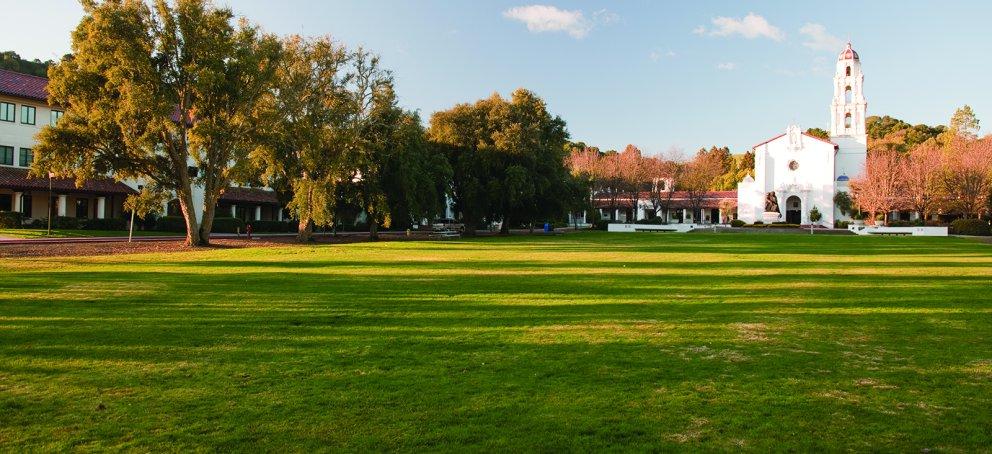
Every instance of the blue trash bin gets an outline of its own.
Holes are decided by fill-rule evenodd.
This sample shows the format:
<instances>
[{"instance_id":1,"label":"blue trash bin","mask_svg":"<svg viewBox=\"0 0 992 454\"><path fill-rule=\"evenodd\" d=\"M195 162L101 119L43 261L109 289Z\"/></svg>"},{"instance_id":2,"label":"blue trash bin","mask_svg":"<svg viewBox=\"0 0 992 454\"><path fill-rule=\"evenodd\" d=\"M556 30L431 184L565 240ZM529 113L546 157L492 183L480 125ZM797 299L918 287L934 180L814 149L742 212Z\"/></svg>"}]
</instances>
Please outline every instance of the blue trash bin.
<instances>
[{"instance_id":1,"label":"blue trash bin","mask_svg":"<svg viewBox=\"0 0 992 454\"><path fill-rule=\"evenodd\" d=\"M551 232L551 228L550 223L545 223L544 226L544 232L549 233L547 232Z\"/></svg>"}]
</instances>

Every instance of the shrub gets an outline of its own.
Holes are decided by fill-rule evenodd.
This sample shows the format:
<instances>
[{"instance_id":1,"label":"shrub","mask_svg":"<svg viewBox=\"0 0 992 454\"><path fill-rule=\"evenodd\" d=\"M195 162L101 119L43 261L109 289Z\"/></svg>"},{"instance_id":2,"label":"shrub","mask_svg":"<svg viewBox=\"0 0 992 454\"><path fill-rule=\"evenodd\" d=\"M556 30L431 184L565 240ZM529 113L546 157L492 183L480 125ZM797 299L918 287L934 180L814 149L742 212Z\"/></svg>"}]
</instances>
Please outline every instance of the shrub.
<instances>
[{"instance_id":1,"label":"shrub","mask_svg":"<svg viewBox=\"0 0 992 454\"><path fill-rule=\"evenodd\" d=\"M847 221L839 220L835 220L834 224L834 228L841 229L847 229L851 222Z\"/></svg>"},{"instance_id":2,"label":"shrub","mask_svg":"<svg viewBox=\"0 0 992 454\"><path fill-rule=\"evenodd\" d=\"M644 219L635 221L636 224L657 225L661 225L664 224L664 223L661 217L653 217L655 218L648 219Z\"/></svg>"},{"instance_id":3,"label":"shrub","mask_svg":"<svg viewBox=\"0 0 992 454\"><path fill-rule=\"evenodd\" d=\"M35 218L29 223L29 227L36 229L47 228L48 222L48 218Z\"/></svg>"},{"instance_id":4,"label":"shrub","mask_svg":"<svg viewBox=\"0 0 992 454\"><path fill-rule=\"evenodd\" d=\"M762 221L758 220L753 223L753 225L762 225L765 223Z\"/></svg>"},{"instance_id":5,"label":"shrub","mask_svg":"<svg viewBox=\"0 0 992 454\"><path fill-rule=\"evenodd\" d=\"M128 222L127 220L118 218L105 218L103 219L85 219L80 224L81 228L92 230L126 230Z\"/></svg>"},{"instance_id":6,"label":"shrub","mask_svg":"<svg viewBox=\"0 0 992 454\"><path fill-rule=\"evenodd\" d=\"M53 219L52 226L53 229L80 229L80 221L78 218L63 216L58 216Z\"/></svg>"},{"instance_id":7,"label":"shrub","mask_svg":"<svg viewBox=\"0 0 992 454\"><path fill-rule=\"evenodd\" d=\"M599 230L606 231L608 228L608 224L610 224L610 220L599 220L594 223L593 222L593 227L595 230Z\"/></svg>"},{"instance_id":8,"label":"shrub","mask_svg":"<svg viewBox=\"0 0 992 454\"><path fill-rule=\"evenodd\" d=\"M988 236L992 235L992 229L990 226L988 221L977 219L959 219L952 222L950 226L951 233L959 235Z\"/></svg>"},{"instance_id":9,"label":"shrub","mask_svg":"<svg viewBox=\"0 0 992 454\"><path fill-rule=\"evenodd\" d=\"M285 221L279 221L271 220L267 221L261 220L259 221L253 221L246 223L252 226L252 231L258 233L281 233L296 231L296 225L293 223Z\"/></svg>"},{"instance_id":10,"label":"shrub","mask_svg":"<svg viewBox=\"0 0 992 454\"><path fill-rule=\"evenodd\" d=\"M245 232L245 225L244 221L238 218L228 217L215 217L213 221L211 232L214 233L230 233Z\"/></svg>"},{"instance_id":11,"label":"shrub","mask_svg":"<svg viewBox=\"0 0 992 454\"><path fill-rule=\"evenodd\" d=\"M738 219L735 219L730 222L731 227L743 227L746 223L742 220Z\"/></svg>"},{"instance_id":12,"label":"shrub","mask_svg":"<svg viewBox=\"0 0 992 454\"><path fill-rule=\"evenodd\" d=\"M185 219L181 216L164 216L157 219L155 223L155 230L169 232L185 232L186 228Z\"/></svg>"},{"instance_id":13,"label":"shrub","mask_svg":"<svg viewBox=\"0 0 992 454\"><path fill-rule=\"evenodd\" d=\"M21 228L23 225L23 215L18 212L0 212L0 228Z\"/></svg>"}]
</instances>

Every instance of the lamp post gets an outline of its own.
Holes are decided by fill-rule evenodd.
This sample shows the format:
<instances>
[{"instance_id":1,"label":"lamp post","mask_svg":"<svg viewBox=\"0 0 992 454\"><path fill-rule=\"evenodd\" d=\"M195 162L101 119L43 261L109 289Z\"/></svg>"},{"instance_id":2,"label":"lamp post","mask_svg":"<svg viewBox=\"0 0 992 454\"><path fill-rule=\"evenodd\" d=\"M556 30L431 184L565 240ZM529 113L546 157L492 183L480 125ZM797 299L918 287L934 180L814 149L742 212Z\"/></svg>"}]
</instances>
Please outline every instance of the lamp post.
<instances>
[{"instance_id":1,"label":"lamp post","mask_svg":"<svg viewBox=\"0 0 992 454\"><path fill-rule=\"evenodd\" d=\"M52 209L52 181L53 173L48 171L49 186L48 209L48 217L47 236L51 236L52 214L53 216Z\"/></svg>"}]
</instances>

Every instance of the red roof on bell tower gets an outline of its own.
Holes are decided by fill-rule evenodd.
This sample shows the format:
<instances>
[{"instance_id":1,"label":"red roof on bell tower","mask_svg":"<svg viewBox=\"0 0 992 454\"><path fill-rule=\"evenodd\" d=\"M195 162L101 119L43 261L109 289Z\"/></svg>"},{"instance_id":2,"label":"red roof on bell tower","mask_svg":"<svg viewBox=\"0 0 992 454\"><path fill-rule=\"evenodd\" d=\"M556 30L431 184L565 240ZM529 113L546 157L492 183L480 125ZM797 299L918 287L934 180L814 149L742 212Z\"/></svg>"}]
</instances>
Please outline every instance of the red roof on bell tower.
<instances>
[{"instance_id":1,"label":"red roof on bell tower","mask_svg":"<svg viewBox=\"0 0 992 454\"><path fill-rule=\"evenodd\" d=\"M838 60L844 60L848 59L859 60L859 57L856 51L854 51L850 42L848 42L845 49L839 54Z\"/></svg>"}]
</instances>

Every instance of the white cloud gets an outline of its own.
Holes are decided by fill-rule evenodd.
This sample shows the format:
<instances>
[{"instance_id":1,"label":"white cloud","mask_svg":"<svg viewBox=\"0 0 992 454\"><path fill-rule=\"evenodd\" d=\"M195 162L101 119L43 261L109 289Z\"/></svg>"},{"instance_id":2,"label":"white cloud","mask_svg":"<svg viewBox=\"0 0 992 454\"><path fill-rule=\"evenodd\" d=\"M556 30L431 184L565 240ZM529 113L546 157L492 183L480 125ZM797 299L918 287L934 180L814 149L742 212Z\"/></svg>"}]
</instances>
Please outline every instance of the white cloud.
<instances>
[{"instance_id":1,"label":"white cloud","mask_svg":"<svg viewBox=\"0 0 992 454\"><path fill-rule=\"evenodd\" d=\"M693 35L694 34L699 35L704 35L706 32L706 28L701 25L696 27L692 30Z\"/></svg>"},{"instance_id":2,"label":"white cloud","mask_svg":"<svg viewBox=\"0 0 992 454\"><path fill-rule=\"evenodd\" d=\"M677 56L675 52L670 50L662 52L663 51L654 50L649 53L650 60L655 61L660 61L663 57L668 58L673 58Z\"/></svg>"},{"instance_id":3,"label":"white cloud","mask_svg":"<svg viewBox=\"0 0 992 454\"><path fill-rule=\"evenodd\" d=\"M772 25L763 17L750 12L745 18L717 17L712 19L713 29L707 33L712 36L725 36L740 35L748 39L752 39L762 37L776 41L780 41L785 38L785 34L778 28ZM699 26L692 33L701 34L706 33L705 27Z\"/></svg>"},{"instance_id":4,"label":"white cloud","mask_svg":"<svg viewBox=\"0 0 992 454\"><path fill-rule=\"evenodd\" d=\"M716 65L716 68L720 70L728 71L736 69L736 64L732 62L724 62Z\"/></svg>"},{"instance_id":5,"label":"white cloud","mask_svg":"<svg viewBox=\"0 0 992 454\"><path fill-rule=\"evenodd\" d=\"M601 23L607 25L613 24L619 22L620 16L617 14L606 9L601 9L594 12L593 15L593 20L598 23Z\"/></svg>"},{"instance_id":6,"label":"white cloud","mask_svg":"<svg viewBox=\"0 0 992 454\"><path fill-rule=\"evenodd\" d=\"M546 5L515 6L503 12L504 17L524 23L529 31L537 33L546 32L564 32L577 39L584 37L592 27L592 23L586 19L580 10L569 11Z\"/></svg>"},{"instance_id":7,"label":"white cloud","mask_svg":"<svg viewBox=\"0 0 992 454\"><path fill-rule=\"evenodd\" d=\"M842 50L844 46L844 41L837 37L828 33L826 29L823 25L815 23L807 23L800 28L799 32L807 37L807 40L802 43L805 47L815 50L834 52L838 52Z\"/></svg>"}]
</instances>

